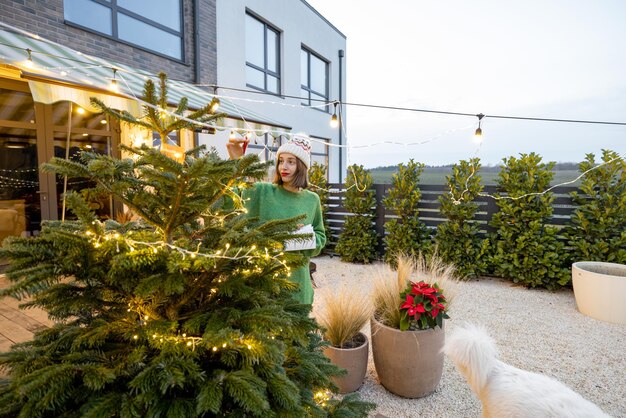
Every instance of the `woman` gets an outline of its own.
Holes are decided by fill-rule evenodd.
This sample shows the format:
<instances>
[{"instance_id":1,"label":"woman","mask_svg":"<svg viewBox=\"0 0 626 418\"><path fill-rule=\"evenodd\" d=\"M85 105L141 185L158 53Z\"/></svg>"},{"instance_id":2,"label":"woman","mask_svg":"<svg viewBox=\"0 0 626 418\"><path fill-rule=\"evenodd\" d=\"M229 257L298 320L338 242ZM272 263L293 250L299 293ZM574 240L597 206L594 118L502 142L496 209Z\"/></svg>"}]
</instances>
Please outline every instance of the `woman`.
<instances>
[{"instance_id":1,"label":"woman","mask_svg":"<svg viewBox=\"0 0 626 418\"><path fill-rule=\"evenodd\" d=\"M309 263L309 258L320 253L326 242L321 206L318 195L308 190L308 171L310 167L311 155L311 145L309 139L302 137L297 137L279 147L276 156L275 175L273 183L261 182L255 183L253 187L243 192L244 203L247 210L247 216L257 218L263 222L280 219L285 219L306 214L303 225L312 225L315 237L315 248L298 251L306 257L304 266L291 272L290 279L300 285L295 297L300 303L313 304L313 289L310 278ZM231 138L226 146L231 159L238 159L244 154L244 146L248 144L248 139L241 139Z\"/></svg>"}]
</instances>

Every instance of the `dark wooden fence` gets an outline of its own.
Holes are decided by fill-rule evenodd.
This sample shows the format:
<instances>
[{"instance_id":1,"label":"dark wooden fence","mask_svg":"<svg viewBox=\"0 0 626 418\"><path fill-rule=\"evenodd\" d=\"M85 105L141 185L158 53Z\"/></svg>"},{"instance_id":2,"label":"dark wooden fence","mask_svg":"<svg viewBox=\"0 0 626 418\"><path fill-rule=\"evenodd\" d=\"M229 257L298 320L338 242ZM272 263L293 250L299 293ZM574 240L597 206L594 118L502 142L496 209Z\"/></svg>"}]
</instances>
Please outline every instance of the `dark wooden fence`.
<instances>
[{"instance_id":1,"label":"dark wooden fence","mask_svg":"<svg viewBox=\"0 0 626 418\"><path fill-rule=\"evenodd\" d=\"M419 184L422 195L419 204L419 219L434 232L438 224L447 220L440 212L440 203L438 199L440 195L449 192L445 185L423 185ZM344 207L345 184L329 184L330 191L327 206L327 218L332 233L332 237L327 247L332 251L339 235L342 231L346 216L352 215ZM553 203L554 213L548 224L561 227L569 222L572 213L575 208L569 193L579 189L569 186L561 186L551 190L555 198ZM376 201L374 222L376 230L380 238L379 245L379 252L383 252L382 239L385 233L384 226L387 221L397 217L392 211L384 207L382 200L393 185L387 184L374 184L372 188L375 192ZM499 209L494 198L482 196L474 201L480 206L473 220L481 225L480 232L483 236L494 230L488 224L492 217ZM497 192L496 185L484 186L483 193L491 195Z\"/></svg>"}]
</instances>

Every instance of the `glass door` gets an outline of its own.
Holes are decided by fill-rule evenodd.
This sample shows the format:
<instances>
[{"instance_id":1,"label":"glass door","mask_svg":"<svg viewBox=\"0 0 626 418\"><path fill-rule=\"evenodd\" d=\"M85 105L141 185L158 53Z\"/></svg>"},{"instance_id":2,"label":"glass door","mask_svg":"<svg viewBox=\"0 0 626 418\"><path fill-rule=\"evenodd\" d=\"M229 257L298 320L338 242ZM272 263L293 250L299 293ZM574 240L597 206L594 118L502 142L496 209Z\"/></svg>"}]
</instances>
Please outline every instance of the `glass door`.
<instances>
[{"instance_id":1,"label":"glass door","mask_svg":"<svg viewBox=\"0 0 626 418\"><path fill-rule=\"evenodd\" d=\"M71 102L58 102L46 107L46 129L48 133L47 137L53 140L48 145L53 156L74 161L79 160L81 152L93 152L105 155L113 155L113 137L116 132L112 129L105 115L101 113L92 113ZM56 219L74 219L73 214L68 211L63 199L65 192L78 191L95 186L87 179L66 179L58 174L55 178L55 190L51 200L56 200L55 213ZM84 195L100 219L112 218L114 214L113 209L113 203L109 197L91 195Z\"/></svg>"},{"instance_id":2,"label":"glass door","mask_svg":"<svg viewBox=\"0 0 626 418\"><path fill-rule=\"evenodd\" d=\"M119 123L113 125L102 113L91 113L67 101L50 104L34 103L28 84L18 79L0 78L0 245L5 238L11 236L35 236L39 234L42 220L73 219L73 214L67 210L63 201L64 193L68 191L81 191L94 185L86 179L68 179L48 173L44 173L39 170L40 165L55 156L72 160L80 158L80 151L89 151L107 155L118 155ZM89 203L101 219L112 218L119 203L113 204L110 197L87 195Z\"/></svg>"},{"instance_id":3,"label":"glass door","mask_svg":"<svg viewBox=\"0 0 626 418\"><path fill-rule=\"evenodd\" d=\"M0 247L3 240L9 236L29 236L38 235L40 230L41 216L39 162L37 141L38 131L36 115L36 106L28 90L23 88L25 83L17 83L13 86L9 86L4 83L0 89Z\"/></svg>"}]
</instances>

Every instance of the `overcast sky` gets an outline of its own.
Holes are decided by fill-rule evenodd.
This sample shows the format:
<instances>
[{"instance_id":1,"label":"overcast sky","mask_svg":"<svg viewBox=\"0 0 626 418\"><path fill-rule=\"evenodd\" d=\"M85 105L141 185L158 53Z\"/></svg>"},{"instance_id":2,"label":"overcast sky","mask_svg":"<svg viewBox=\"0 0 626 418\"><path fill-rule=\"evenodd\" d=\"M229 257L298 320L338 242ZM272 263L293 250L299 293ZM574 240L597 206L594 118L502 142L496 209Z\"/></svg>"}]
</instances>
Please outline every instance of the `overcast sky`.
<instances>
[{"instance_id":1,"label":"overcast sky","mask_svg":"<svg viewBox=\"0 0 626 418\"><path fill-rule=\"evenodd\" d=\"M477 0L306 0L347 36L347 101L351 102L459 112L477 114L626 122L626 0L531 0L519 1ZM371 167L396 164L412 158L427 164L452 163L478 155L484 163L497 164L504 157L536 151L547 160L580 162L588 152L598 153L604 147L626 155L626 126L613 126L483 119L483 143L479 146L472 140L478 118L348 107L347 135L350 146L368 145L384 141L413 142L431 141L422 145L381 145L349 150L349 161Z\"/></svg>"}]
</instances>

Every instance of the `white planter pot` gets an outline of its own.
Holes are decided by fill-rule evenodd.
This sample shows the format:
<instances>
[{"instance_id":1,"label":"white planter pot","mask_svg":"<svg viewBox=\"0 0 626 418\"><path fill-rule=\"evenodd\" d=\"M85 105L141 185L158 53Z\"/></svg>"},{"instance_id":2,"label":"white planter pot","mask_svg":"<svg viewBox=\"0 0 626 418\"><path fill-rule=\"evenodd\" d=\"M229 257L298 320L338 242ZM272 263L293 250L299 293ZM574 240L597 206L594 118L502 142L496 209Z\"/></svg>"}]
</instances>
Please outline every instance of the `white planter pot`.
<instances>
[{"instance_id":1,"label":"white planter pot","mask_svg":"<svg viewBox=\"0 0 626 418\"><path fill-rule=\"evenodd\" d=\"M580 312L596 319L617 324L626 324L626 265L602 262L577 262L572 264L572 282L577 306Z\"/></svg>"}]
</instances>

